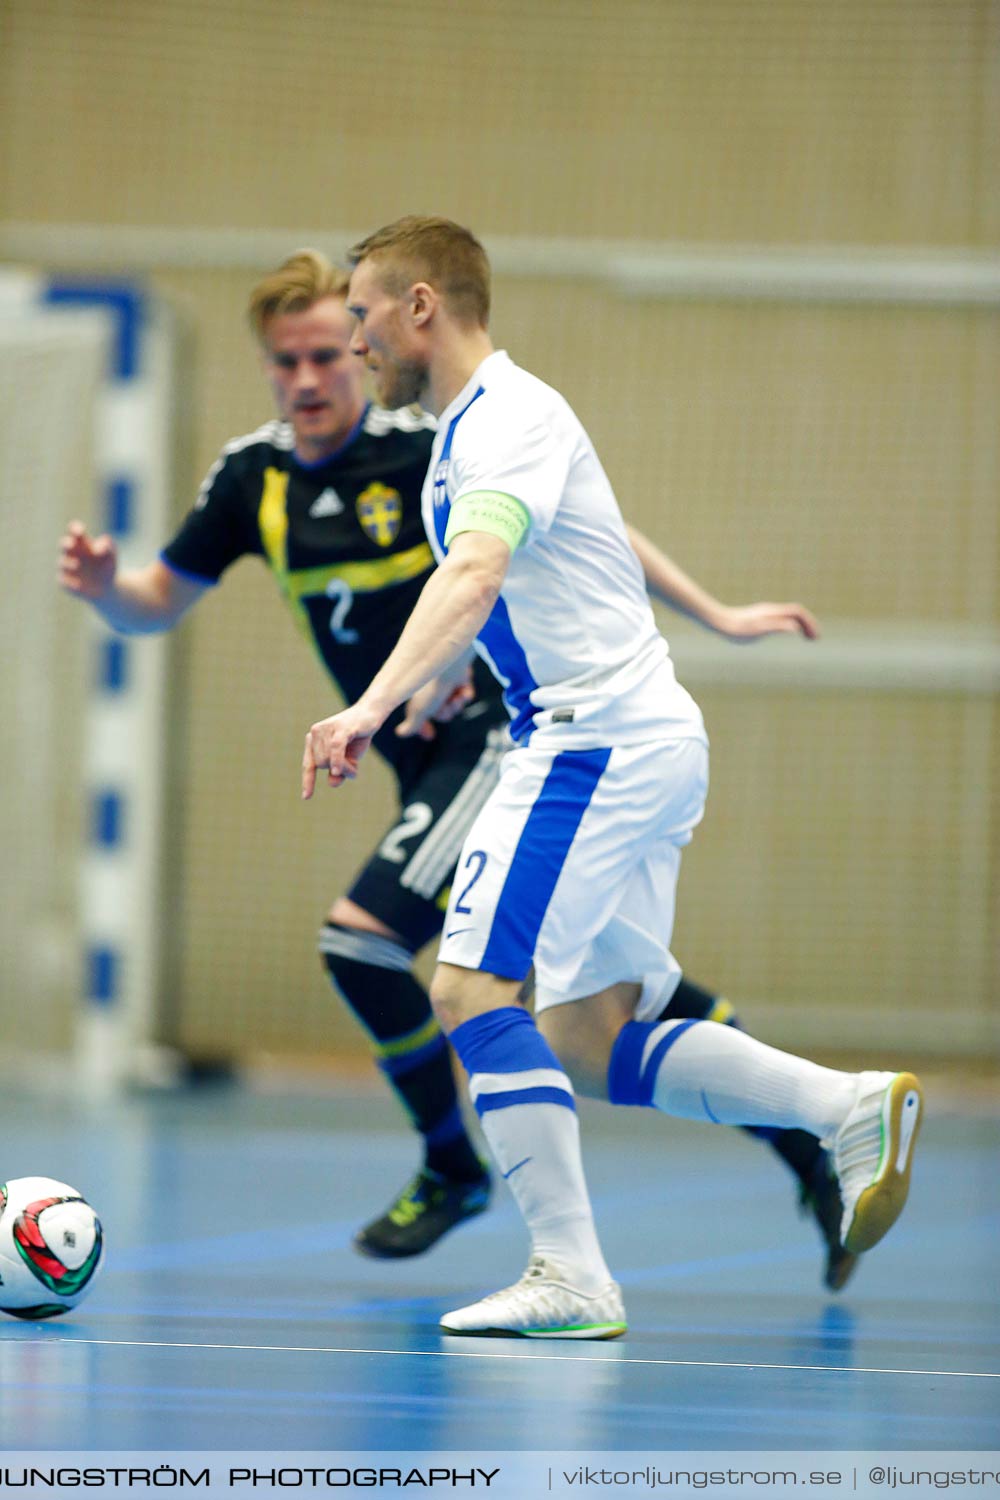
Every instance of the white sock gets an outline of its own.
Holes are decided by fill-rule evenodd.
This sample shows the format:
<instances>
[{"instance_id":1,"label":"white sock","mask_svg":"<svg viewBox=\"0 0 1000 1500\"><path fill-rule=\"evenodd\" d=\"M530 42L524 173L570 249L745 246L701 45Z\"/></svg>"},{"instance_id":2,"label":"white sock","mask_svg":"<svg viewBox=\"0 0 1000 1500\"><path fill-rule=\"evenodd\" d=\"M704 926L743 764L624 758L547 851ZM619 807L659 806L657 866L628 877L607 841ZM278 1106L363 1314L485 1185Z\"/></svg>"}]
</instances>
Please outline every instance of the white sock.
<instances>
[{"instance_id":1,"label":"white sock","mask_svg":"<svg viewBox=\"0 0 1000 1500\"><path fill-rule=\"evenodd\" d=\"M480 1122L494 1157L513 1194L531 1236L532 1251L555 1262L573 1286L590 1295L602 1289L612 1279L597 1238L581 1158L578 1120L575 1109L549 1104L522 1104L486 1112ZM473 1078L472 1087L481 1080Z\"/></svg>"},{"instance_id":2,"label":"white sock","mask_svg":"<svg viewBox=\"0 0 1000 1500\"><path fill-rule=\"evenodd\" d=\"M825 1140L833 1136L855 1101L858 1076L829 1069L771 1047L738 1030L705 1021L668 1021L657 1023L629 1023L616 1045L618 1077L616 1102L650 1103L669 1115L733 1125L757 1125L802 1129ZM623 1068L636 1075L634 1087Z\"/></svg>"},{"instance_id":3,"label":"white sock","mask_svg":"<svg viewBox=\"0 0 1000 1500\"><path fill-rule=\"evenodd\" d=\"M611 1278L598 1241L582 1165L578 1123L572 1086L553 1051L521 1007L505 1007L469 1019L451 1033L451 1041L469 1076L470 1094L497 1165L510 1187L531 1236L532 1251L556 1263L569 1284L590 1295L604 1288Z\"/></svg>"}]
</instances>

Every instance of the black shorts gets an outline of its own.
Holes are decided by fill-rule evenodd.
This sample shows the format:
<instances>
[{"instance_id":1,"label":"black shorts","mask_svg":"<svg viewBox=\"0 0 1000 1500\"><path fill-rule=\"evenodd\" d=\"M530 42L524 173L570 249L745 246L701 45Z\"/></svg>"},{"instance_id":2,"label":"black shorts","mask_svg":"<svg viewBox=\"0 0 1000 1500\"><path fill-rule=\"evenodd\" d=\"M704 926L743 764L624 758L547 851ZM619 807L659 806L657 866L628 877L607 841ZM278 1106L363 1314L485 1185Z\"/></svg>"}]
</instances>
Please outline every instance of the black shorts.
<instances>
[{"instance_id":1,"label":"black shorts","mask_svg":"<svg viewBox=\"0 0 1000 1500\"><path fill-rule=\"evenodd\" d=\"M408 776L399 819L391 826L347 893L348 898L397 933L416 952L441 930L454 870L469 828L496 784L501 760L510 745L507 714L499 703L477 698L453 723L438 727L438 738L426 745L427 755L416 775Z\"/></svg>"}]
</instances>

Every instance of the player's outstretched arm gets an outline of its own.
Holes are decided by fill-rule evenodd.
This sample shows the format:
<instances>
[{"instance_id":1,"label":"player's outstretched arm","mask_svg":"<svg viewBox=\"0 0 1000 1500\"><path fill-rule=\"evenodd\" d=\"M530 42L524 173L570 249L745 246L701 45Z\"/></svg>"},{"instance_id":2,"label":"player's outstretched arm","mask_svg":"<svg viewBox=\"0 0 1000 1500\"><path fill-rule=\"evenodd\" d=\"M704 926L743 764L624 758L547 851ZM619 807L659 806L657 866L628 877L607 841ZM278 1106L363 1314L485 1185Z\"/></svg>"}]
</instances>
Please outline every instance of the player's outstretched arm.
<instances>
[{"instance_id":1,"label":"player's outstretched arm","mask_svg":"<svg viewBox=\"0 0 1000 1500\"><path fill-rule=\"evenodd\" d=\"M736 643L748 643L774 633L799 634L810 641L819 637L819 625L813 614L802 604L761 602L740 606L727 605L716 599L697 583L642 533L632 526L626 526L630 541L643 569L649 594Z\"/></svg>"},{"instance_id":2,"label":"player's outstretched arm","mask_svg":"<svg viewBox=\"0 0 1000 1500\"><path fill-rule=\"evenodd\" d=\"M392 653L357 703L342 712L312 726L306 736L302 767L302 798L309 799L314 792L317 771L326 769L329 786L338 787L357 774L358 766L373 737L393 710L464 657L493 609L512 555L506 541L485 532L467 531L456 536L444 561L432 572Z\"/></svg>"},{"instance_id":3,"label":"player's outstretched arm","mask_svg":"<svg viewBox=\"0 0 1000 1500\"><path fill-rule=\"evenodd\" d=\"M209 587L180 576L158 559L141 569L119 570L115 544L108 535L92 538L82 523L75 521L70 523L61 541L58 574L59 585L67 592L88 602L112 628L124 633L152 633L170 629Z\"/></svg>"}]
</instances>

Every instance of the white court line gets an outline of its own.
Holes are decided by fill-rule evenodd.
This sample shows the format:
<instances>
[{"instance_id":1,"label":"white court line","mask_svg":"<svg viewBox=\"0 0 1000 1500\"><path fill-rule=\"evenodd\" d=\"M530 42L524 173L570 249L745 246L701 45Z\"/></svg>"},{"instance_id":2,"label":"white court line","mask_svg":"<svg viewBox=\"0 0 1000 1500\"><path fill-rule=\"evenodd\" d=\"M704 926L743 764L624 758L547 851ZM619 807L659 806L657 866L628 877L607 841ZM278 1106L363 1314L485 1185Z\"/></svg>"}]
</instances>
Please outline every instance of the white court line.
<instances>
[{"instance_id":1,"label":"white court line","mask_svg":"<svg viewBox=\"0 0 1000 1500\"><path fill-rule=\"evenodd\" d=\"M59 1343L114 1347L168 1348L248 1352L265 1352L457 1358L484 1358L544 1361L578 1361L697 1368L758 1369L836 1373L863 1373L930 1377L1000 1379L1000 1372L974 1372L900 1369L873 1367L849 1367L747 1362L677 1360L638 1357L588 1356L531 1353L520 1354L487 1350L413 1350L346 1348L319 1346L286 1346L132 1340L88 1339L57 1337L52 1339L20 1339L12 1342L11 1346Z\"/></svg>"}]
</instances>

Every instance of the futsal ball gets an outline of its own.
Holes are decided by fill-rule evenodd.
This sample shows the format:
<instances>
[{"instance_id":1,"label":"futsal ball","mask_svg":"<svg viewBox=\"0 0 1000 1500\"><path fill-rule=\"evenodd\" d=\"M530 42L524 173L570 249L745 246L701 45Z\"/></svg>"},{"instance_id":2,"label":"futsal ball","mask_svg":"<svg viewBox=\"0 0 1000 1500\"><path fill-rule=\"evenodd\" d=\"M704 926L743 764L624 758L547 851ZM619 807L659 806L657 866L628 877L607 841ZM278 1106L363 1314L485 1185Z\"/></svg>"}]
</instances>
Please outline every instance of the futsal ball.
<instances>
[{"instance_id":1,"label":"futsal ball","mask_svg":"<svg viewBox=\"0 0 1000 1500\"><path fill-rule=\"evenodd\" d=\"M51 1178L35 1176L15 1179L0 1184L0 1311L25 1319L41 1319L61 1315L76 1306L89 1291L102 1261L103 1231L96 1213L77 1190Z\"/></svg>"}]
</instances>

